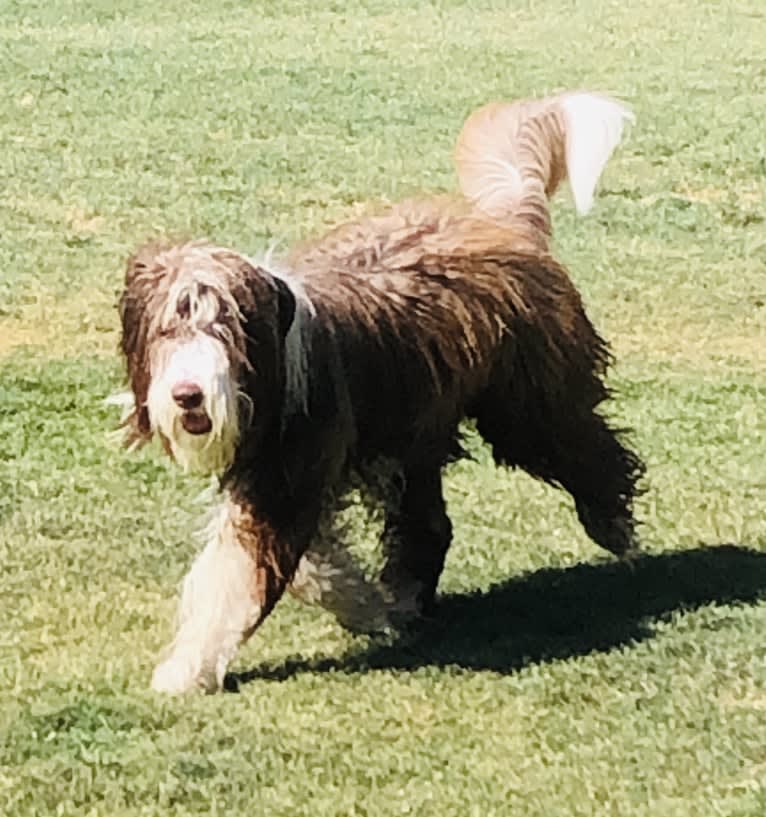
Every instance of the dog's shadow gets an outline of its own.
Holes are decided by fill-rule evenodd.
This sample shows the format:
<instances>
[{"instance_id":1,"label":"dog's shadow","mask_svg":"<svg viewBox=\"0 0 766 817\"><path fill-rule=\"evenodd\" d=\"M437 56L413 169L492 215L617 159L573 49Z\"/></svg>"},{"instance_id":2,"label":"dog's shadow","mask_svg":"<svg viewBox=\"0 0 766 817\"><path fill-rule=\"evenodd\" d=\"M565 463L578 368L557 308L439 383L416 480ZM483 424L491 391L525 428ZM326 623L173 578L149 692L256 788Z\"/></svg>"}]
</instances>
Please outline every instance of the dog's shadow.
<instances>
[{"instance_id":1,"label":"dog's shadow","mask_svg":"<svg viewBox=\"0 0 766 817\"><path fill-rule=\"evenodd\" d=\"M433 619L420 622L415 629L384 640L379 640L335 658L306 659L294 657L275 665L267 664L227 676L226 687L231 690L254 679L283 680L300 673L336 671L351 673L377 669L410 670L425 666L450 667L511 673L526 665L577 656L644 640L653 634L652 622L676 611L689 610L711 603L746 603L766 598L766 554L740 546L720 545L637 557L630 563L581 564L567 569L543 569L493 586L486 591L442 596Z\"/></svg>"}]
</instances>

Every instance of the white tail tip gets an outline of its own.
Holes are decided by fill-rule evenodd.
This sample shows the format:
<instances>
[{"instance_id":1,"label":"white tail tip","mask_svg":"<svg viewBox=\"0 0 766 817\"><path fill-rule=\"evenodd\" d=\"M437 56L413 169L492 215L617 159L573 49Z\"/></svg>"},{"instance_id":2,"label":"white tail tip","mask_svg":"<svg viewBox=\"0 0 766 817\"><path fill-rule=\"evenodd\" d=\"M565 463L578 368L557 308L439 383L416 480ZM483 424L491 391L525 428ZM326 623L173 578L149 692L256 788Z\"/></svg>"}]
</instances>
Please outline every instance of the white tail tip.
<instances>
[{"instance_id":1,"label":"white tail tip","mask_svg":"<svg viewBox=\"0 0 766 817\"><path fill-rule=\"evenodd\" d=\"M632 123L635 117L627 107L610 98L596 94L583 92L566 95L561 101L566 121L566 157L567 173L577 212L585 215L592 207L596 185L603 170L614 149L621 141L626 123Z\"/></svg>"}]
</instances>

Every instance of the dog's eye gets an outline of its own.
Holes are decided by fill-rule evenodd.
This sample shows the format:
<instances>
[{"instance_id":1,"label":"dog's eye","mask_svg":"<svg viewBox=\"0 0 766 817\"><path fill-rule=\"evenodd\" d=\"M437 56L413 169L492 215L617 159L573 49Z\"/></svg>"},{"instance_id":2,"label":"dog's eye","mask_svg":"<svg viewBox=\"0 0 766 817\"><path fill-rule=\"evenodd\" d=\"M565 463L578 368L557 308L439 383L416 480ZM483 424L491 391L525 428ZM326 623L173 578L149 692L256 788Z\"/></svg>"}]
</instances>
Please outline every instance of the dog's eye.
<instances>
[{"instance_id":1,"label":"dog's eye","mask_svg":"<svg viewBox=\"0 0 766 817\"><path fill-rule=\"evenodd\" d=\"M184 292L178 299L176 306L176 311L179 317L186 320L190 315L191 305L190 297L188 292Z\"/></svg>"}]
</instances>

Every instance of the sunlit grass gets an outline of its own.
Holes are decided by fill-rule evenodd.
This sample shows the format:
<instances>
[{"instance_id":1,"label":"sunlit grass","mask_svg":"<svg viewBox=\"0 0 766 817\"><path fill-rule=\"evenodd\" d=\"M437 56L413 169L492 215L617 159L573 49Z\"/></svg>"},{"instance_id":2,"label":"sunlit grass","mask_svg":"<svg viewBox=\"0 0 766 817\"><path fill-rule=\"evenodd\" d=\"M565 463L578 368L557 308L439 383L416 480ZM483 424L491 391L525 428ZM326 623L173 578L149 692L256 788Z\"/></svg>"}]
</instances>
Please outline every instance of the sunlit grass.
<instances>
[{"instance_id":1,"label":"sunlit grass","mask_svg":"<svg viewBox=\"0 0 766 817\"><path fill-rule=\"evenodd\" d=\"M760 2L675 4L454 2L248 3L36 0L4 5L0 18L0 405L0 815L364 815L584 817L761 817L766 811L766 660L762 646L766 622L766 285L765 12ZM315 233L368 205L422 192L455 190L449 152L464 115L484 101L568 88L586 87L618 93L636 109L637 124L609 167L592 217L577 220L564 193L555 203L556 246L616 354L614 417L629 427L648 465L646 493L638 504L646 553L631 566L612 563L580 531L568 498L519 474L494 470L484 449L448 470L447 493L456 536L444 577L441 615L420 632L385 643L350 637L326 615L285 600L236 661L245 678L240 694L166 701L147 690L152 664L171 632L176 587L195 552L206 482L175 473L154 448L128 456L107 440L117 418L102 399L121 386L115 305L126 254L151 235L207 236L250 252ZM357 518L358 549L373 562L376 531Z\"/></svg>"}]
</instances>

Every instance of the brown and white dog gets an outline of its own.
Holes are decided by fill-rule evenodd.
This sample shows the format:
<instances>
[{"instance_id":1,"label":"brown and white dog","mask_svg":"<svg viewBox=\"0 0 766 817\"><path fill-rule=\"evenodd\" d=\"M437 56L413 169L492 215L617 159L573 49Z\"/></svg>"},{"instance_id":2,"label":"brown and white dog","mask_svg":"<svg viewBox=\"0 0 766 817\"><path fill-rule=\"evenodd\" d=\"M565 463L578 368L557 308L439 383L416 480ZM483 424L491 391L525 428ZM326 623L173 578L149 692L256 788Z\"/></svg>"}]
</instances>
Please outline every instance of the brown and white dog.
<instances>
[{"instance_id":1,"label":"brown and white dog","mask_svg":"<svg viewBox=\"0 0 766 817\"><path fill-rule=\"evenodd\" d=\"M604 382L609 356L565 270L550 256L548 197L568 174L579 210L588 209L602 168L620 138L628 112L613 100L588 93L574 93L537 101L486 106L468 119L458 142L456 158L464 199L402 203L382 215L362 218L292 252L276 266L206 242L144 246L129 261L121 303L122 343L133 399L125 424L127 443L138 444L158 435L168 453L184 468L219 474L222 500L206 544L184 581L177 636L153 676L153 688L168 692L219 689L234 652L263 621L288 586L298 596L330 608L346 626L385 626L389 612L422 612L432 605L452 533L442 493L442 469L459 449L459 422L471 417L498 461L568 490L587 533L601 546L621 556L636 545L632 504L643 466L598 411L609 392ZM344 548L333 515L352 484L385 509L384 568L379 581L367 581Z\"/></svg>"}]
</instances>

